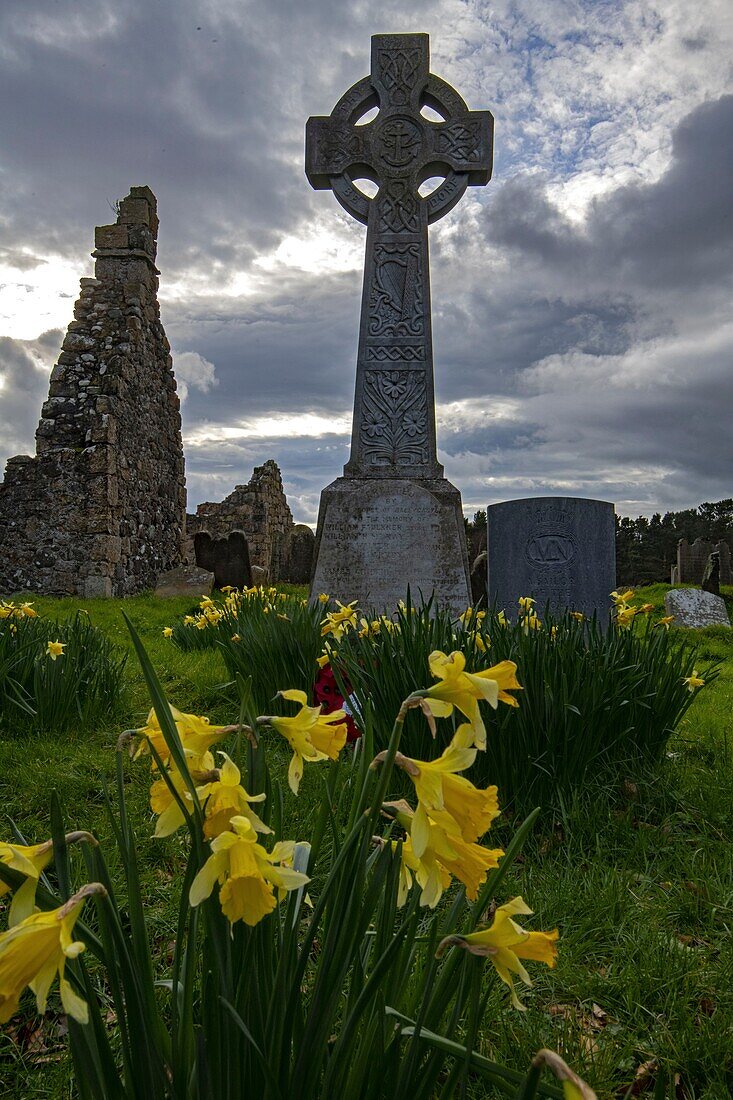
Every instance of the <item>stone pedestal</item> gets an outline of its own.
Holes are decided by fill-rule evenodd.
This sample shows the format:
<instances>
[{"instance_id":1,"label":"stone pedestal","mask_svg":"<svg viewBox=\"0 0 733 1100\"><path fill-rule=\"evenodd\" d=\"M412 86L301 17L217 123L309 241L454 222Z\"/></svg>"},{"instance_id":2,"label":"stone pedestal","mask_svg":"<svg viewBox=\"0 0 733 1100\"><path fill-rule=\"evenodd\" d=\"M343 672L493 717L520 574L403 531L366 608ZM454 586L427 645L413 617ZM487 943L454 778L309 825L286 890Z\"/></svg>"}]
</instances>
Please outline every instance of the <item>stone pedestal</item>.
<instances>
[{"instance_id":1,"label":"stone pedestal","mask_svg":"<svg viewBox=\"0 0 733 1100\"><path fill-rule=\"evenodd\" d=\"M444 478L418 480L411 478L353 478L341 477L322 490L316 541L316 562L312 587L313 596L323 591L345 602L357 599L361 608L392 612L400 599L406 599L408 585L413 601L435 594L438 604L459 615L470 603L468 560L459 491Z\"/></svg>"}]
</instances>

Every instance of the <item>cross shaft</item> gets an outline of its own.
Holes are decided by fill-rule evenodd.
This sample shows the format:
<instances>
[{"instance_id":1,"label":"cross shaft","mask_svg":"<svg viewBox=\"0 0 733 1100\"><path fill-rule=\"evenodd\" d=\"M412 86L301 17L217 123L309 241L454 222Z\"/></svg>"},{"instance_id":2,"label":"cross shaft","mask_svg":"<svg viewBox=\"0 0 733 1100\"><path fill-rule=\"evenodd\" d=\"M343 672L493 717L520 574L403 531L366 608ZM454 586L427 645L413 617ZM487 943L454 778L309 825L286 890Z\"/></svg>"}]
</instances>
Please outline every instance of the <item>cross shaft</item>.
<instances>
[{"instance_id":1,"label":"cross shaft","mask_svg":"<svg viewBox=\"0 0 733 1100\"><path fill-rule=\"evenodd\" d=\"M306 131L306 174L314 189L332 189L339 202L354 218L368 225L351 452L344 474L352 476L442 478L436 450L428 243L428 224L443 216L458 202L469 185L485 185L491 177L493 118L489 111L469 111L460 94L429 72L429 40L426 34L372 36L371 75L356 83L339 101L330 116L309 118ZM373 200L365 196L352 181L368 177L380 188ZM419 195L419 185L432 176L444 176L444 182L426 198ZM358 124L364 113L378 106L378 116L366 124ZM420 113L425 106L440 114L442 121L434 122Z\"/></svg>"}]
</instances>

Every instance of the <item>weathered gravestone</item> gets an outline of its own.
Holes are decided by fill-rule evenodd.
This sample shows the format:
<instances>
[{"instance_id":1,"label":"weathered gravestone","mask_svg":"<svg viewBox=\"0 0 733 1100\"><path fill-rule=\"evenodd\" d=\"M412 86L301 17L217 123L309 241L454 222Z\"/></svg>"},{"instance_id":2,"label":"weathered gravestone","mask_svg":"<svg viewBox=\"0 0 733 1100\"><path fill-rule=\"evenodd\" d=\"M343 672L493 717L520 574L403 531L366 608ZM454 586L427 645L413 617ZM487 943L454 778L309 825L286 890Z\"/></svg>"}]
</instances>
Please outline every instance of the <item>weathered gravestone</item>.
<instances>
[{"instance_id":1,"label":"weathered gravestone","mask_svg":"<svg viewBox=\"0 0 733 1100\"><path fill-rule=\"evenodd\" d=\"M346 92L328 117L311 117L306 129L306 174L314 189L330 189L349 214L368 226L350 459L342 476L322 492L317 531L313 591L381 608L393 608L410 587L414 596L435 594L439 603L459 612L469 603L468 559L459 491L444 478L436 449L427 226L451 210L469 186L487 184L491 174L493 119L489 111L470 111L456 90L429 72L429 38L424 34L372 36L371 73ZM369 200L352 182L367 177L380 187L375 197ZM419 194L419 186L433 176L445 176L444 182L425 198ZM424 105L439 113L443 121L432 122L420 113ZM376 106L380 110L373 120L357 126L362 116Z\"/></svg>"},{"instance_id":2,"label":"weathered gravestone","mask_svg":"<svg viewBox=\"0 0 733 1100\"><path fill-rule=\"evenodd\" d=\"M698 628L714 625L731 626L725 603L722 597L701 590L681 588L670 591L665 594L665 607L667 614L675 617L675 626Z\"/></svg>"},{"instance_id":3,"label":"weathered gravestone","mask_svg":"<svg viewBox=\"0 0 733 1100\"><path fill-rule=\"evenodd\" d=\"M311 580L313 567L313 557L315 537L311 528L303 524L296 524L293 528L289 538L287 572L287 580L294 584L309 584Z\"/></svg>"},{"instance_id":4,"label":"weathered gravestone","mask_svg":"<svg viewBox=\"0 0 733 1100\"><path fill-rule=\"evenodd\" d=\"M242 589L251 585L251 572L247 539L241 531L233 531L225 538L215 539L207 532L197 532L194 538L194 544L196 563L199 567L211 571L214 575L216 587L220 589L226 586Z\"/></svg>"},{"instance_id":5,"label":"weathered gravestone","mask_svg":"<svg viewBox=\"0 0 733 1100\"><path fill-rule=\"evenodd\" d=\"M511 617L516 616L519 596L533 596L540 616L548 603L555 614L567 609L580 611L589 617L596 613L601 624L607 624L611 603L610 594L615 585L615 525L613 504L604 501L566 497L540 497L499 503L488 507L488 598Z\"/></svg>"}]
</instances>

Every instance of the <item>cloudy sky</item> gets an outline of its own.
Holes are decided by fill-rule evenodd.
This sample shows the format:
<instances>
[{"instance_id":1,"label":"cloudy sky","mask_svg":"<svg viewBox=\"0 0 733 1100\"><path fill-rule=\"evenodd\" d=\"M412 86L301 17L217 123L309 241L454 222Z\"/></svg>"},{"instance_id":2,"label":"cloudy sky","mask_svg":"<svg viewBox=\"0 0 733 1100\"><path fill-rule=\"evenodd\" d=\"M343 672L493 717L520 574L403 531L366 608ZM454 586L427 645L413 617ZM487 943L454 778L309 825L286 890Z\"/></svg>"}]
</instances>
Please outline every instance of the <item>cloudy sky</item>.
<instances>
[{"instance_id":1,"label":"cloudy sky","mask_svg":"<svg viewBox=\"0 0 733 1100\"><path fill-rule=\"evenodd\" d=\"M472 109L489 108L496 118L494 178L486 188L471 188L457 208L430 230L439 453L469 513L499 500L550 492L613 499L622 515L681 508L733 494L731 263L732 26L728 0L412 0L2 0L0 21L0 458L33 451L36 421L82 275L92 275L93 225L114 221L112 204L136 184L149 184L159 198L162 311L182 396L189 504L220 499L268 456L279 462L296 519L314 522L321 488L340 473L348 454L365 231L325 192L312 192L303 172L303 128L309 114L328 114L343 91L368 71L371 33L428 31L433 71L457 87Z\"/></svg>"}]
</instances>

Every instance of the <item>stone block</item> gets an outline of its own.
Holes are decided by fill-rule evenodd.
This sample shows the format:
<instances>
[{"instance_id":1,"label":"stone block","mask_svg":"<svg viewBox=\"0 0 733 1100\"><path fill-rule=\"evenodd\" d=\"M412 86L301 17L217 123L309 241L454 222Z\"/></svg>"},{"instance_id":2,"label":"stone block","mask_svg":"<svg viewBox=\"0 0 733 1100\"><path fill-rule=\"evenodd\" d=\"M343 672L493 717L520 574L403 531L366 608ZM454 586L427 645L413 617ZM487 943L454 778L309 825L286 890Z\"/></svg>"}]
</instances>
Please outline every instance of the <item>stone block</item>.
<instances>
[{"instance_id":1,"label":"stone block","mask_svg":"<svg viewBox=\"0 0 733 1100\"><path fill-rule=\"evenodd\" d=\"M129 241L128 229L126 225L111 225L99 226L95 228L95 247L98 249L127 249Z\"/></svg>"},{"instance_id":2,"label":"stone block","mask_svg":"<svg viewBox=\"0 0 733 1100\"><path fill-rule=\"evenodd\" d=\"M717 625L731 627L725 602L722 597L697 589L681 588L671 590L664 595L665 607L667 615L674 615L676 626L695 628Z\"/></svg>"},{"instance_id":3,"label":"stone block","mask_svg":"<svg viewBox=\"0 0 733 1100\"><path fill-rule=\"evenodd\" d=\"M187 565L182 565L160 575L155 588L155 596L162 598L177 596L188 596L209 595L213 589L214 583L214 574L197 566Z\"/></svg>"},{"instance_id":4,"label":"stone block","mask_svg":"<svg viewBox=\"0 0 733 1100\"><path fill-rule=\"evenodd\" d=\"M82 583L82 595L86 598L108 598L113 595L112 588L112 578L105 576L87 576Z\"/></svg>"},{"instance_id":5,"label":"stone block","mask_svg":"<svg viewBox=\"0 0 733 1100\"><path fill-rule=\"evenodd\" d=\"M315 549L315 564L311 594L325 592L345 603L355 599L363 609L392 612L400 599L406 599L408 588L414 601L434 595L438 604L458 615L471 603L467 554L459 491L445 479L375 478L342 478L328 485L322 492Z\"/></svg>"},{"instance_id":6,"label":"stone block","mask_svg":"<svg viewBox=\"0 0 733 1100\"><path fill-rule=\"evenodd\" d=\"M488 527L488 600L515 619L520 596L534 597L540 617L548 603L555 614L567 609L581 611L588 617L596 613L603 626L608 623L611 604L610 593L615 587L615 525L613 504L598 500L564 497L538 497L493 504L487 509Z\"/></svg>"},{"instance_id":7,"label":"stone block","mask_svg":"<svg viewBox=\"0 0 733 1100\"><path fill-rule=\"evenodd\" d=\"M122 224L142 224L148 226L150 223L150 218L151 210L149 202L144 198L135 198L127 197L120 205L119 219Z\"/></svg>"}]
</instances>

